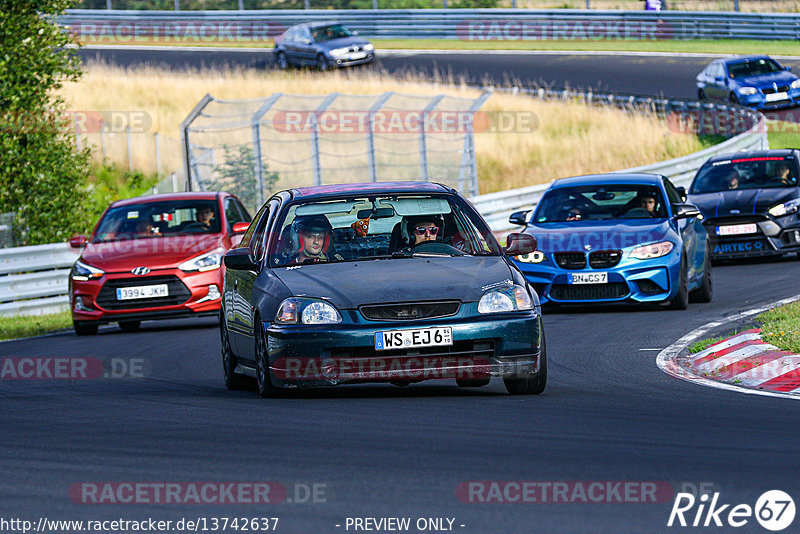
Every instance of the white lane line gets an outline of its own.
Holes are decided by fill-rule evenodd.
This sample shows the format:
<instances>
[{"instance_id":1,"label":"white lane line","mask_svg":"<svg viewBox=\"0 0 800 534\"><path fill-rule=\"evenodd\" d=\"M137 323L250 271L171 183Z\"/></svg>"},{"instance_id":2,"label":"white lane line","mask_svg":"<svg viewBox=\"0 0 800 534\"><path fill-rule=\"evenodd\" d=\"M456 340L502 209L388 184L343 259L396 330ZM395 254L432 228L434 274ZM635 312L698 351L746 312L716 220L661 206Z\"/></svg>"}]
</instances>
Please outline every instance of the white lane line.
<instances>
[{"instance_id":1,"label":"white lane line","mask_svg":"<svg viewBox=\"0 0 800 534\"><path fill-rule=\"evenodd\" d=\"M688 371L677 364L674 359L692 343L706 335L709 331L729 323L745 319L764 312L772 308L800 300L800 294L795 296L779 300L766 305L744 311L724 319L707 323L685 335L659 353L656 359L657 366L663 371L671 376L705 386L725 390L747 394L794 399L800 401L800 396L789 395L765 390L752 389L701 377Z\"/></svg>"},{"instance_id":2,"label":"white lane line","mask_svg":"<svg viewBox=\"0 0 800 534\"><path fill-rule=\"evenodd\" d=\"M714 352L717 352L730 347L746 341L750 341L759 340L760 338L759 334L755 333L751 333L747 334L742 334L715 345L709 347L700 352L693 354L690 358L693 362Z\"/></svg>"}]
</instances>

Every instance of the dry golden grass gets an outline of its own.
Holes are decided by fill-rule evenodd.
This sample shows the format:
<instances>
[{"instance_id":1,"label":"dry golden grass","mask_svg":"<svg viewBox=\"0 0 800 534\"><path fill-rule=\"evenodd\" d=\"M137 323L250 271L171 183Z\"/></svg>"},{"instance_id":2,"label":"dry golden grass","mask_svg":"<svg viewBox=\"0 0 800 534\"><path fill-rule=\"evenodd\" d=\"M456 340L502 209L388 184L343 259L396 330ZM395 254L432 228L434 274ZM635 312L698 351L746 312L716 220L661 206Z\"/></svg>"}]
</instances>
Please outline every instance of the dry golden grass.
<instances>
[{"instance_id":1,"label":"dry golden grass","mask_svg":"<svg viewBox=\"0 0 800 534\"><path fill-rule=\"evenodd\" d=\"M303 94L324 94L335 91L345 94L373 95L389 91L423 95L447 94L453 96L474 98L480 92L446 79L427 83L412 76L400 79L358 70L321 73L310 71L277 72L252 70L183 72L146 68L131 70L91 64L82 80L65 86L63 93L70 109L83 110L140 110L149 113L153 122L151 131L133 135L132 157L136 169L149 172L155 171L153 132L160 132L164 172L182 169L179 135L179 124L206 92L220 99L239 99L266 96L276 92ZM543 102L520 95L494 93L484 105L483 111L509 111L535 114L539 125L530 133L478 133L475 139L481 193L547 182L559 177L584 173L609 171L646 164L694 152L703 147L697 138L691 135L670 132L665 123L651 116L635 115L612 109L593 108L579 103ZM123 134L115 134L115 138L107 137L107 155L122 168L129 164ZM89 140L99 147L99 136L95 135Z\"/></svg>"},{"instance_id":2,"label":"dry golden grass","mask_svg":"<svg viewBox=\"0 0 800 534\"><path fill-rule=\"evenodd\" d=\"M800 0L739 0L739 9L743 12L800 12ZM734 0L667 0L668 10L699 11L734 11ZM560 8L585 9L587 0L516 0L518 8L541 9L556 9ZM604 9L643 10L645 3L641 0L590 0L590 8L595 9ZM506 7L511 7L511 0L506 0L502 3Z\"/></svg>"}]
</instances>

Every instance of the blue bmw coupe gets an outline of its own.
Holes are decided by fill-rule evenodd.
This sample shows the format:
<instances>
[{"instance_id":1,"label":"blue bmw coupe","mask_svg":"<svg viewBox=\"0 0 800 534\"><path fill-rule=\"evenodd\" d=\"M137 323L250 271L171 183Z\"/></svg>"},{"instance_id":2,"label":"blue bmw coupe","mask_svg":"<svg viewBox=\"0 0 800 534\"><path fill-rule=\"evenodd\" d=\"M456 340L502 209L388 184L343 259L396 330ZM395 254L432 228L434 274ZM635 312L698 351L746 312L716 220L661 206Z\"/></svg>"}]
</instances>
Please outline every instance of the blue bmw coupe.
<instances>
[{"instance_id":1,"label":"blue bmw coupe","mask_svg":"<svg viewBox=\"0 0 800 534\"><path fill-rule=\"evenodd\" d=\"M800 103L800 78L791 72L789 67L784 66L768 56L739 56L730 58L714 60L696 77L699 100L721 100L762 110L792 106Z\"/></svg>"},{"instance_id":2,"label":"blue bmw coupe","mask_svg":"<svg viewBox=\"0 0 800 534\"><path fill-rule=\"evenodd\" d=\"M684 192L675 187L666 177L652 174L604 174L557 179L544 194L533 214L523 211L511 215L510 222L525 226L524 232L534 235L538 243L536 252L518 256L514 260L544 303L556 304L621 302L644 303L669 303L673 309L686 309L690 301L711 302L713 291L709 238L701 222L699 209L684 202Z\"/></svg>"}]
</instances>

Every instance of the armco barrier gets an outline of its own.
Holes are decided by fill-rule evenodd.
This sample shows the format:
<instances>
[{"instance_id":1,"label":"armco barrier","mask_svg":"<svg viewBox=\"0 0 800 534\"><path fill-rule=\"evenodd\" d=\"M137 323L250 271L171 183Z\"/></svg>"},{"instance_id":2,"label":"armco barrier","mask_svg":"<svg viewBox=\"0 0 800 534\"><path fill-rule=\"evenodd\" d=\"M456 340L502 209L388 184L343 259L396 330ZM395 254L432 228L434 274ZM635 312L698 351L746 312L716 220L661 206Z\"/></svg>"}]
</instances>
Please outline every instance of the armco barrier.
<instances>
[{"instance_id":1,"label":"armco barrier","mask_svg":"<svg viewBox=\"0 0 800 534\"><path fill-rule=\"evenodd\" d=\"M511 9L369 10L270 10L248 11L179 11L70 10L58 20L88 43L123 41L263 41L282 33L287 27L304 22L333 20L346 23L350 28L372 38L415 39L429 38L442 39L517 41L522 40L570 40L635 39L640 40L731 39L800 40L800 15L789 13L754 13L663 11L547 10Z\"/></svg>"},{"instance_id":2,"label":"armco barrier","mask_svg":"<svg viewBox=\"0 0 800 534\"><path fill-rule=\"evenodd\" d=\"M69 303L67 293L70 268L78 256L78 252L65 243L0 249L0 316L32 315L62 311L68 308Z\"/></svg>"}]
</instances>

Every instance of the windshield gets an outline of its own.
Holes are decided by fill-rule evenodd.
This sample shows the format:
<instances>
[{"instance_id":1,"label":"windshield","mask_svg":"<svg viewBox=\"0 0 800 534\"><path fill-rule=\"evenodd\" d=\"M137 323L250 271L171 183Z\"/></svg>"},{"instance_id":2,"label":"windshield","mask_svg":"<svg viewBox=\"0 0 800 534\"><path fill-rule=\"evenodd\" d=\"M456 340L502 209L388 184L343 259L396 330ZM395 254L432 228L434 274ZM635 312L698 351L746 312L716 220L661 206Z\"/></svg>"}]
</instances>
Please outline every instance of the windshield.
<instances>
[{"instance_id":1,"label":"windshield","mask_svg":"<svg viewBox=\"0 0 800 534\"><path fill-rule=\"evenodd\" d=\"M731 78L737 78L763 75L781 71L784 69L773 60L768 58L735 63L729 63L728 68L729 74Z\"/></svg>"},{"instance_id":2,"label":"windshield","mask_svg":"<svg viewBox=\"0 0 800 534\"><path fill-rule=\"evenodd\" d=\"M666 210L661 192L657 187L645 185L611 185L600 184L560 188L548 191L540 202L534 216L534 223L552 223L591 220L626 219L657 218L666 217Z\"/></svg>"},{"instance_id":3,"label":"windshield","mask_svg":"<svg viewBox=\"0 0 800 534\"><path fill-rule=\"evenodd\" d=\"M316 28L312 28L312 35L315 42L322 42L345 37L350 37L354 34L348 29L340 24Z\"/></svg>"},{"instance_id":4,"label":"windshield","mask_svg":"<svg viewBox=\"0 0 800 534\"><path fill-rule=\"evenodd\" d=\"M416 195L412 196L380 196L365 198L351 198L291 205L284 213L271 249L269 264L276 267L309 263L355 261L369 259L396 259L427 256L501 255L501 250L486 224L457 197Z\"/></svg>"},{"instance_id":5,"label":"windshield","mask_svg":"<svg viewBox=\"0 0 800 534\"><path fill-rule=\"evenodd\" d=\"M798 168L794 158L786 157L754 157L719 161L705 164L699 171L691 187L691 194L699 194L733 190L792 187L797 186Z\"/></svg>"},{"instance_id":6,"label":"windshield","mask_svg":"<svg viewBox=\"0 0 800 534\"><path fill-rule=\"evenodd\" d=\"M110 208L99 223L93 241L95 243L131 239L149 239L175 235L220 233L220 217L217 200L174 200L168 201L146 202Z\"/></svg>"}]
</instances>

